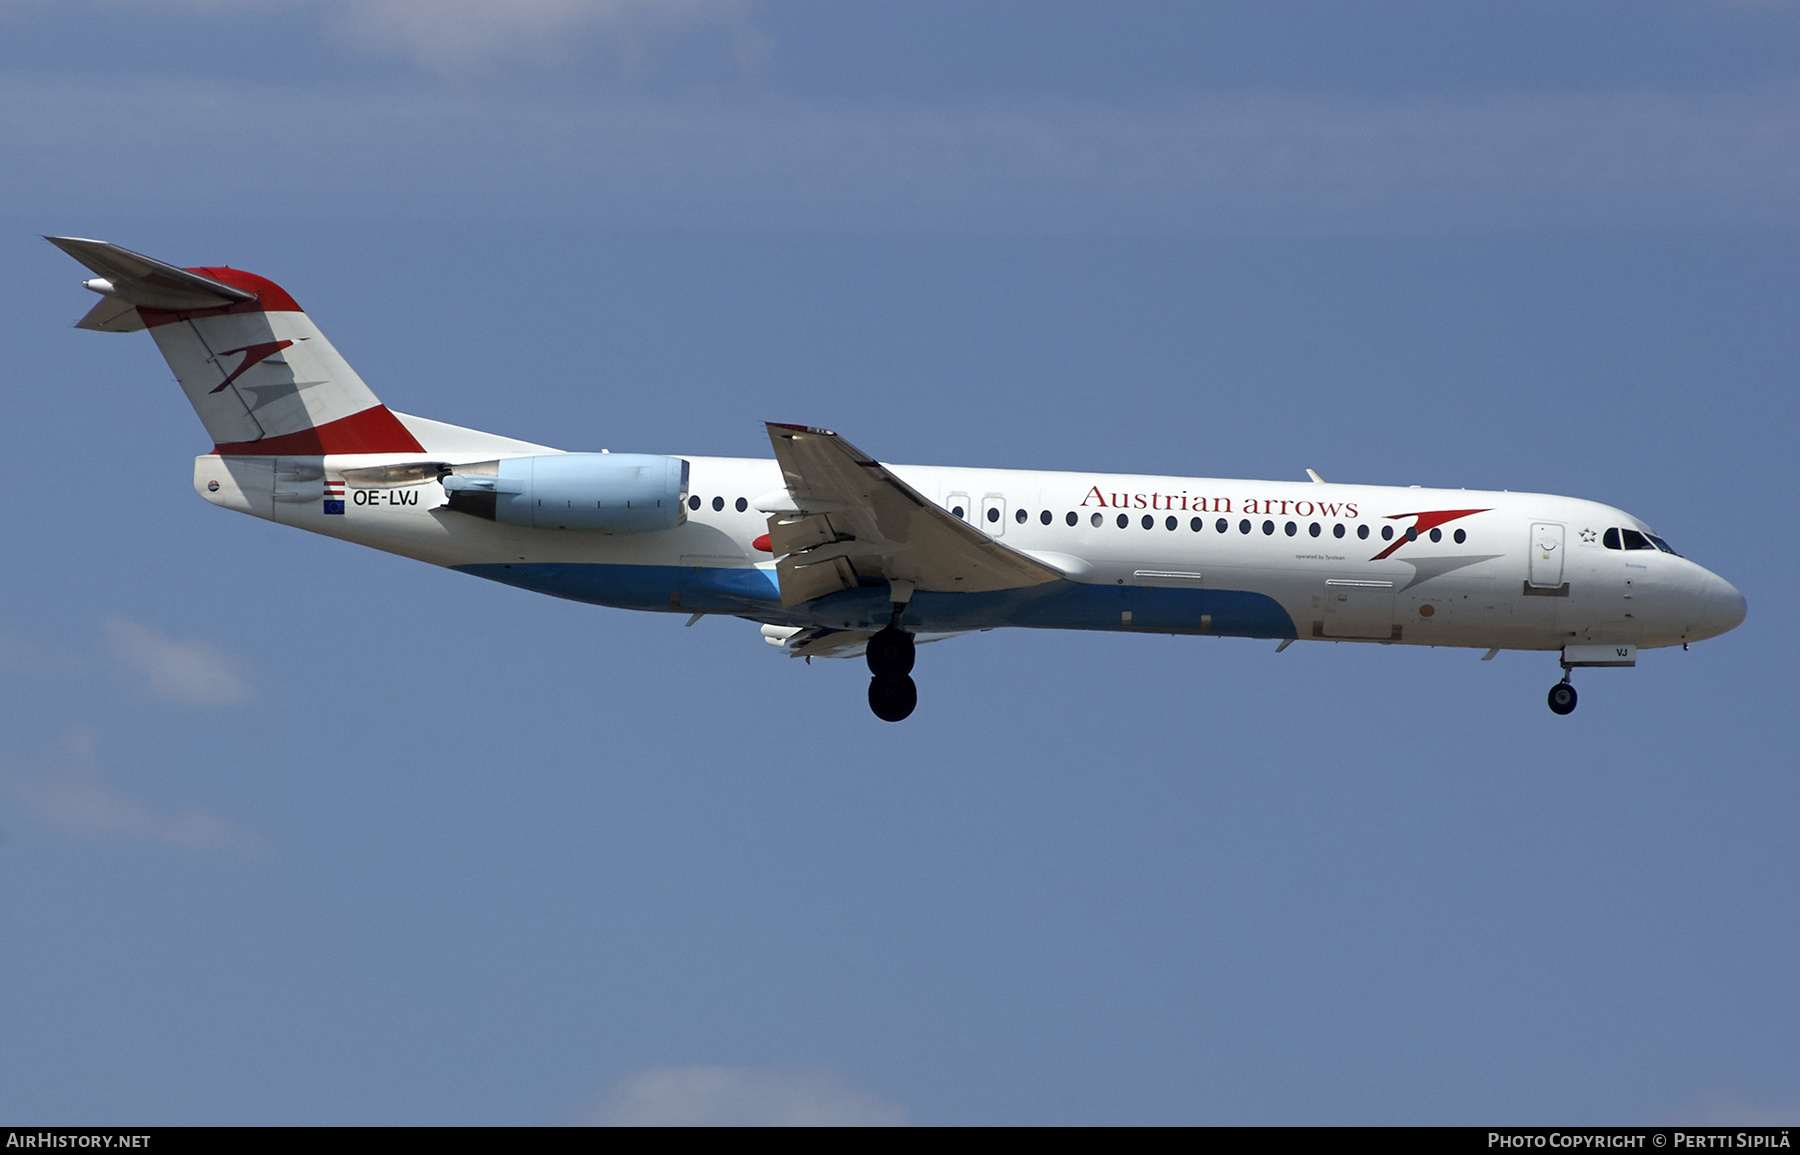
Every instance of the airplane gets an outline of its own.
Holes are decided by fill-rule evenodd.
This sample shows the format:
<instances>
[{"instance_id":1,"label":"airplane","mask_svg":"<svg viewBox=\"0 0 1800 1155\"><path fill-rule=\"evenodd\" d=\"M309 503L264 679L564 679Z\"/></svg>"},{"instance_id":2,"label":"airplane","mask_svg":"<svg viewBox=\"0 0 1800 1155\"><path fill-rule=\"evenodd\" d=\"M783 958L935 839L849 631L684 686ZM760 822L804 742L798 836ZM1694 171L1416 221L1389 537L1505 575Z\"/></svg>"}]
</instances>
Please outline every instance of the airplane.
<instances>
[{"instance_id":1,"label":"airplane","mask_svg":"<svg viewBox=\"0 0 1800 1155\"><path fill-rule=\"evenodd\" d=\"M97 276L83 283L101 298L76 326L104 332L149 331L215 444L195 459L194 486L212 504L528 590L596 605L701 617L724 614L760 624L762 638L794 657L866 658L869 706L879 719L897 723L916 709L915 646L959 634L1015 627L1252 638L1456 647L1557 653L1563 673L1547 697L1558 716L1576 709L1573 668L1635 666L1638 652L1720 636L1745 620L1746 601L1733 585L1677 553L1638 517L1596 502L1547 494L1332 484L1308 468L1306 482L900 465L879 462L833 431L801 424L767 423L774 459L565 451L388 410L288 293L266 278L228 267L180 268L98 240L46 237Z\"/></svg>"}]
</instances>

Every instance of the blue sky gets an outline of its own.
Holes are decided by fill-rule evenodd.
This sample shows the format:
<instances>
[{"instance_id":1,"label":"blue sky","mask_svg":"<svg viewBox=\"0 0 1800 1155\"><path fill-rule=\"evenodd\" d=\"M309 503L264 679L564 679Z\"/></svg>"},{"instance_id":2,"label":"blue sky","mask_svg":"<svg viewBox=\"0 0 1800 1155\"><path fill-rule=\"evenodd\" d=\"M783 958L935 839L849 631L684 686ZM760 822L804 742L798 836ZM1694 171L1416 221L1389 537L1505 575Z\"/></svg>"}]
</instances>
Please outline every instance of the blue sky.
<instances>
[{"instance_id":1,"label":"blue sky","mask_svg":"<svg viewBox=\"0 0 1800 1155\"><path fill-rule=\"evenodd\" d=\"M0 654L0 1119L36 1123L516 1123L755 1119L938 1123L1790 1122L1800 1107L1792 618L1780 609L1800 341L1800 6L1785 3L1363 4L552 2L0 2L0 329L14 480ZM75 332L85 273L37 237L93 235L182 264L236 264L281 282L394 408L573 449L765 455L762 420L827 424L887 461L1492 487L1573 494L1624 506L1747 594L1750 619L1728 637L1583 677L1575 716L1545 710L1553 659L1456 651L997 631L921 651L919 713L900 727L867 716L860 664L785 661L747 623L630 614L560 603L221 512L193 496L189 461L206 440L147 338Z\"/></svg>"}]
</instances>

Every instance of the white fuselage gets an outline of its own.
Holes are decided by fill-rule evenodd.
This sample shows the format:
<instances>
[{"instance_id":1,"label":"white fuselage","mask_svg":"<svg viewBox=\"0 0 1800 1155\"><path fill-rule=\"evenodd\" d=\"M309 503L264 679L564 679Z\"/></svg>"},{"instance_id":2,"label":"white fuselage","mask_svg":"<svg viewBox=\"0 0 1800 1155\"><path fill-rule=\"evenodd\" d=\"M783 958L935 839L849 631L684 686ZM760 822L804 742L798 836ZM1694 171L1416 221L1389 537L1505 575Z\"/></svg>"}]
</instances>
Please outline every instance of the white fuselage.
<instances>
[{"instance_id":1,"label":"white fuselage","mask_svg":"<svg viewBox=\"0 0 1800 1155\"><path fill-rule=\"evenodd\" d=\"M999 594L920 593L907 609L906 626L926 632L1028 626L1546 650L1584 643L1672 646L1724 633L1742 621L1745 601L1730 584L1691 561L1648 544L1649 527L1621 510L1589 501L1543 494L923 466L889 466L905 483L1000 542L1059 569L1066 580ZM342 484L342 471L401 460L392 456L204 457L196 461L196 487L209 501L272 520L557 596L633 609L729 614L780 625L879 630L891 611L885 589L851 590L789 608L782 607L770 554L759 548L784 483L774 460L692 457L686 522L673 529L621 534L518 528L450 512L438 481L369 488ZM342 493L342 513L327 513L327 489Z\"/></svg>"}]
</instances>

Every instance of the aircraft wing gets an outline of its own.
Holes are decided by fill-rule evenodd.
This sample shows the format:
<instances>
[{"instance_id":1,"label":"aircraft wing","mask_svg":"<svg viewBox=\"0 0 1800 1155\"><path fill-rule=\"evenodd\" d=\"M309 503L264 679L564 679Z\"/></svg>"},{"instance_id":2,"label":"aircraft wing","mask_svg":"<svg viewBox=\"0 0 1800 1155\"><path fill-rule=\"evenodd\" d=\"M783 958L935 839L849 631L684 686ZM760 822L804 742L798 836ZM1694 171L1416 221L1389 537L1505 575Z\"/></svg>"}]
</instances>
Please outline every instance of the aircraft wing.
<instances>
[{"instance_id":1,"label":"aircraft wing","mask_svg":"<svg viewBox=\"0 0 1800 1155\"><path fill-rule=\"evenodd\" d=\"M935 592L983 592L1032 586L1062 579L1063 572L1005 546L932 502L832 431L770 422L767 427L792 506L769 517L770 538L784 607L857 586L859 578L877 578Z\"/></svg>"}]
</instances>

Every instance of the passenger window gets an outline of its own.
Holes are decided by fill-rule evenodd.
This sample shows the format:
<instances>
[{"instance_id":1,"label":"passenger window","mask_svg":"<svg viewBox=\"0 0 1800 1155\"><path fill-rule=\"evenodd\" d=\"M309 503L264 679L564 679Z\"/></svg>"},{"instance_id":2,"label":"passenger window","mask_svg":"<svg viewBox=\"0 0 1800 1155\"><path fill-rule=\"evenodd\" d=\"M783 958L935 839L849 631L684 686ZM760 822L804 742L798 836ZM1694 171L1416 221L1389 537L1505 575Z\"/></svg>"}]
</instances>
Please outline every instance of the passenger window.
<instances>
[{"instance_id":1,"label":"passenger window","mask_svg":"<svg viewBox=\"0 0 1800 1155\"><path fill-rule=\"evenodd\" d=\"M1321 532L1321 526L1316 522L1309 525L1309 535L1316 538L1320 536Z\"/></svg>"},{"instance_id":2,"label":"passenger window","mask_svg":"<svg viewBox=\"0 0 1800 1155\"><path fill-rule=\"evenodd\" d=\"M1000 513L998 507L989 507L986 512L986 519L991 523L997 523L1000 517Z\"/></svg>"},{"instance_id":3,"label":"passenger window","mask_svg":"<svg viewBox=\"0 0 1800 1155\"><path fill-rule=\"evenodd\" d=\"M1365 524L1357 526L1357 538L1366 540L1370 535L1370 527Z\"/></svg>"},{"instance_id":4,"label":"passenger window","mask_svg":"<svg viewBox=\"0 0 1800 1155\"><path fill-rule=\"evenodd\" d=\"M1344 537L1346 533L1346 527L1341 523L1336 523L1333 528L1333 536L1340 539Z\"/></svg>"},{"instance_id":5,"label":"passenger window","mask_svg":"<svg viewBox=\"0 0 1800 1155\"><path fill-rule=\"evenodd\" d=\"M1179 523L1177 518L1173 516L1169 516L1166 520L1165 524L1168 531L1173 531L1177 529Z\"/></svg>"},{"instance_id":6,"label":"passenger window","mask_svg":"<svg viewBox=\"0 0 1800 1155\"><path fill-rule=\"evenodd\" d=\"M1077 525L1079 519L1077 513L1071 511L1066 514L1066 522L1068 526L1073 527Z\"/></svg>"},{"instance_id":7,"label":"passenger window","mask_svg":"<svg viewBox=\"0 0 1800 1155\"><path fill-rule=\"evenodd\" d=\"M1190 529L1194 532L1201 532L1204 527L1203 519L1197 517L1190 520Z\"/></svg>"},{"instance_id":8,"label":"passenger window","mask_svg":"<svg viewBox=\"0 0 1800 1155\"><path fill-rule=\"evenodd\" d=\"M1271 520L1265 520L1263 523L1263 533L1267 536L1272 536L1275 531L1275 523Z\"/></svg>"},{"instance_id":9,"label":"passenger window","mask_svg":"<svg viewBox=\"0 0 1800 1155\"><path fill-rule=\"evenodd\" d=\"M1044 525L1050 525L1053 519L1053 514L1047 509L1040 513L1040 522Z\"/></svg>"},{"instance_id":10,"label":"passenger window","mask_svg":"<svg viewBox=\"0 0 1800 1155\"><path fill-rule=\"evenodd\" d=\"M736 499L735 505L736 511L742 513L747 510L747 499L740 497Z\"/></svg>"},{"instance_id":11,"label":"passenger window","mask_svg":"<svg viewBox=\"0 0 1800 1155\"><path fill-rule=\"evenodd\" d=\"M1442 530L1434 527L1430 532L1431 541L1435 543L1442 541Z\"/></svg>"},{"instance_id":12,"label":"passenger window","mask_svg":"<svg viewBox=\"0 0 1800 1155\"><path fill-rule=\"evenodd\" d=\"M954 516L959 519L963 519L965 516L965 509L960 505L953 506L951 511Z\"/></svg>"},{"instance_id":13,"label":"passenger window","mask_svg":"<svg viewBox=\"0 0 1800 1155\"><path fill-rule=\"evenodd\" d=\"M1408 542L1412 542L1417 540L1418 534L1416 527L1408 527L1405 531L1405 537Z\"/></svg>"},{"instance_id":14,"label":"passenger window","mask_svg":"<svg viewBox=\"0 0 1800 1155\"><path fill-rule=\"evenodd\" d=\"M1099 528L1102 524L1103 518L1101 514L1097 512L1091 515L1090 523L1092 527Z\"/></svg>"},{"instance_id":15,"label":"passenger window","mask_svg":"<svg viewBox=\"0 0 1800 1155\"><path fill-rule=\"evenodd\" d=\"M1291 537L1296 535L1297 531L1297 526L1295 522L1289 521L1285 523L1285 531L1286 535Z\"/></svg>"},{"instance_id":16,"label":"passenger window","mask_svg":"<svg viewBox=\"0 0 1800 1155\"><path fill-rule=\"evenodd\" d=\"M1608 528L1603 535L1603 547L1611 550L1621 550L1620 531L1616 528Z\"/></svg>"},{"instance_id":17,"label":"passenger window","mask_svg":"<svg viewBox=\"0 0 1800 1155\"><path fill-rule=\"evenodd\" d=\"M1247 535L1252 532L1252 525L1251 521L1247 519L1240 520L1239 528L1241 533Z\"/></svg>"},{"instance_id":18,"label":"passenger window","mask_svg":"<svg viewBox=\"0 0 1800 1155\"><path fill-rule=\"evenodd\" d=\"M1381 527L1381 538L1385 541L1391 540L1394 534L1394 527L1391 525L1385 525Z\"/></svg>"},{"instance_id":19,"label":"passenger window","mask_svg":"<svg viewBox=\"0 0 1800 1155\"><path fill-rule=\"evenodd\" d=\"M712 507L715 512L722 512L725 503L722 496L715 496L712 502Z\"/></svg>"},{"instance_id":20,"label":"passenger window","mask_svg":"<svg viewBox=\"0 0 1800 1155\"><path fill-rule=\"evenodd\" d=\"M697 510L700 508L702 499L697 494L689 497L688 505L691 510Z\"/></svg>"},{"instance_id":21,"label":"passenger window","mask_svg":"<svg viewBox=\"0 0 1800 1155\"><path fill-rule=\"evenodd\" d=\"M1142 518L1142 529L1149 530L1153 528L1156 520L1150 515L1144 515Z\"/></svg>"},{"instance_id":22,"label":"passenger window","mask_svg":"<svg viewBox=\"0 0 1800 1155\"><path fill-rule=\"evenodd\" d=\"M1028 513L1022 508L1015 510L1015 521L1019 524L1024 524L1028 519Z\"/></svg>"},{"instance_id":23,"label":"passenger window","mask_svg":"<svg viewBox=\"0 0 1800 1155\"><path fill-rule=\"evenodd\" d=\"M1119 514L1117 517L1117 527L1121 529L1127 528L1129 524L1129 517L1125 514Z\"/></svg>"},{"instance_id":24,"label":"passenger window","mask_svg":"<svg viewBox=\"0 0 1800 1155\"><path fill-rule=\"evenodd\" d=\"M1466 532L1459 528L1453 533L1453 539L1456 544L1463 544L1467 538Z\"/></svg>"},{"instance_id":25,"label":"passenger window","mask_svg":"<svg viewBox=\"0 0 1800 1155\"><path fill-rule=\"evenodd\" d=\"M1222 534L1228 532L1229 524L1226 519L1221 518L1216 521L1215 527L1216 531Z\"/></svg>"}]
</instances>

